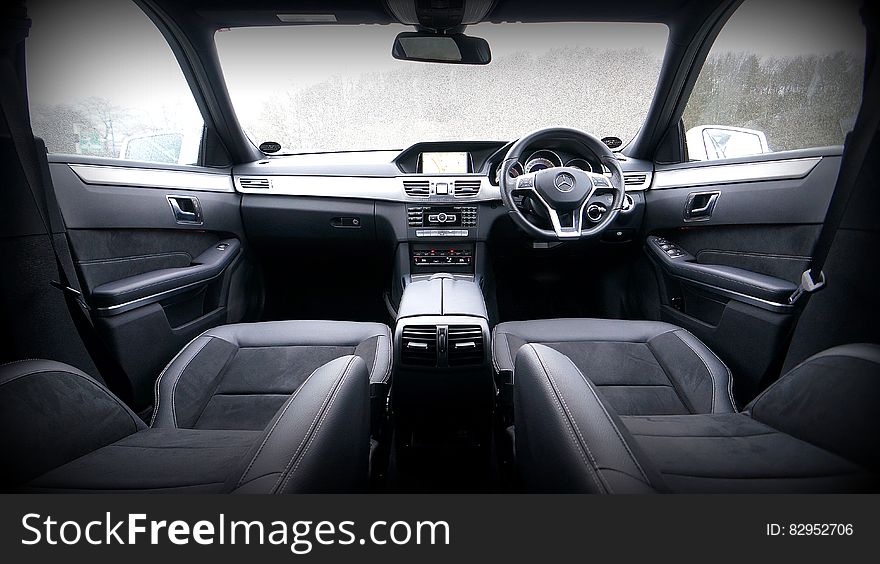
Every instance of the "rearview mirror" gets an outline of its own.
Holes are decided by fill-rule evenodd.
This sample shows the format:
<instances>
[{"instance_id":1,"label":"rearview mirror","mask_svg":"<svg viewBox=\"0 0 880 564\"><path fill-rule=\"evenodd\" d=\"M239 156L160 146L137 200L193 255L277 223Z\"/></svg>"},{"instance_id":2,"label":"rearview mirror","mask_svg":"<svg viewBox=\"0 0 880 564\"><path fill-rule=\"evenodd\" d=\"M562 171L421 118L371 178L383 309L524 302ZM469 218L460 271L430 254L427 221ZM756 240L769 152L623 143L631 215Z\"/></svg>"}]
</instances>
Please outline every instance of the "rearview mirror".
<instances>
[{"instance_id":1,"label":"rearview mirror","mask_svg":"<svg viewBox=\"0 0 880 564\"><path fill-rule=\"evenodd\" d=\"M395 59L425 62L486 65L491 61L491 52L488 44L485 39L467 36L463 34L451 34L447 35L421 32L405 32L399 34L395 39L392 49L392 54Z\"/></svg>"}]
</instances>

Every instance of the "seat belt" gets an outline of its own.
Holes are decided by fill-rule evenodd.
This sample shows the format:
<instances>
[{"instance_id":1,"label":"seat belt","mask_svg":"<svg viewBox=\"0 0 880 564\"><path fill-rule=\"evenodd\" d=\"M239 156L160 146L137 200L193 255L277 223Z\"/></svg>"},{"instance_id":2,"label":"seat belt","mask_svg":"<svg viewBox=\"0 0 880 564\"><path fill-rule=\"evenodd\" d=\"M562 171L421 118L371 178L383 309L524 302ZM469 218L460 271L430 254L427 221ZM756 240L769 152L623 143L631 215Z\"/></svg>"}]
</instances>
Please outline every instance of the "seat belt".
<instances>
[{"instance_id":1,"label":"seat belt","mask_svg":"<svg viewBox=\"0 0 880 564\"><path fill-rule=\"evenodd\" d=\"M862 165L880 126L880 73L877 68L880 64L875 60L867 73L860 111L853 130L850 134L845 147L837 180L809 268L803 272L798 289L789 297L789 303L796 306L802 311L811 295L825 286L826 276L823 270L836 234L840 226L862 170Z\"/></svg>"},{"instance_id":2,"label":"seat belt","mask_svg":"<svg viewBox=\"0 0 880 564\"><path fill-rule=\"evenodd\" d=\"M11 62L8 56L0 58L0 82L8 85L0 91L0 103L28 187L47 235L58 266L60 282L52 281L52 285L64 291L66 295L74 299L78 308L88 320L91 326L90 308L82 294L74 268L73 262L62 225L58 230L52 219L51 209L47 201L51 197L56 209L58 204L54 200L54 192L48 196L49 190L44 190L39 178L44 174L37 153L37 142L34 138L29 125L22 117L21 113L26 107L20 97L20 84Z\"/></svg>"},{"instance_id":3,"label":"seat belt","mask_svg":"<svg viewBox=\"0 0 880 564\"><path fill-rule=\"evenodd\" d=\"M103 379L114 392L125 401L130 401L130 391L128 381L124 371L97 332L90 314L91 309L82 293L67 239L66 231L51 182L47 159L38 152L38 146L45 153L45 146L35 139L29 123L24 117L27 106L23 98L23 90L12 61L12 49L0 53L0 104L27 185L48 238L56 262L60 281L50 281L51 285L62 290L70 314L80 338Z\"/></svg>"}]
</instances>

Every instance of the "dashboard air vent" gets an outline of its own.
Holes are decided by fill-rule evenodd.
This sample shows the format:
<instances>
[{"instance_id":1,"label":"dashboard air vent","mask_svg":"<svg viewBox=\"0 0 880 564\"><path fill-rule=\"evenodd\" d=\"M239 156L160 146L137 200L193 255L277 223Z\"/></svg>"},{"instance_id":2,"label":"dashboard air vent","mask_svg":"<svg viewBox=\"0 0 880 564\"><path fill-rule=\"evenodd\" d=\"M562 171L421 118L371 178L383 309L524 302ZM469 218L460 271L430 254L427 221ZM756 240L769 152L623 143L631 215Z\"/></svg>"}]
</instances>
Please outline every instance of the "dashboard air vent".
<instances>
[{"instance_id":1,"label":"dashboard air vent","mask_svg":"<svg viewBox=\"0 0 880 564\"><path fill-rule=\"evenodd\" d=\"M411 325L403 327L401 347L402 345L401 358L404 364L420 366L437 366L437 327L433 325Z\"/></svg>"},{"instance_id":2,"label":"dashboard air vent","mask_svg":"<svg viewBox=\"0 0 880 564\"><path fill-rule=\"evenodd\" d=\"M633 173L631 174L624 174L624 180L625 186L634 187L645 187L648 182L648 177L647 173Z\"/></svg>"},{"instance_id":3,"label":"dashboard air vent","mask_svg":"<svg viewBox=\"0 0 880 564\"><path fill-rule=\"evenodd\" d=\"M430 193L430 188L429 181L415 180L413 181L404 181L403 183L406 194L411 197L429 197Z\"/></svg>"},{"instance_id":4,"label":"dashboard air vent","mask_svg":"<svg viewBox=\"0 0 880 564\"><path fill-rule=\"evenodd\" d=\"M430 208L418 206L408 206L407 211L407 219L409 227L422 227L424 222L424 211Z\"/></svg>"},{"instance_id":5,"label":"dashboard air vent","mask_svg":"<svg viewBox=\"0 0 880 564\"><path fill-rule=\"evenodd\" d=\"M454 197L473 197L477 196L480 190L481 182L480 180L457 180L454 184Z\"/></svg>"},{"instance_id":6,"label":"dashboard air vent","mask_svg":"<svg viewBox=\"0 0 880 564\"><path fill-rule=\"evenodd\" d=\"M463 325L459 326L449 326L448 331L448 340L449 344L448 355L448 362L450 366L481 365L484 361L484 350L483 335L481 327L477 325Z\"/></svg>"},{"instance_id":7,"label":"dashboard air vent","mask_svg":"<svg viewBox=\"0 0 880 564\"><path fill-rule=\"evenodd\" d=\"M267 190L271 188L271 182L269 178L261 177L239 177L239 186L243 189L262 189Z\"/></svg>"}]
</instances>

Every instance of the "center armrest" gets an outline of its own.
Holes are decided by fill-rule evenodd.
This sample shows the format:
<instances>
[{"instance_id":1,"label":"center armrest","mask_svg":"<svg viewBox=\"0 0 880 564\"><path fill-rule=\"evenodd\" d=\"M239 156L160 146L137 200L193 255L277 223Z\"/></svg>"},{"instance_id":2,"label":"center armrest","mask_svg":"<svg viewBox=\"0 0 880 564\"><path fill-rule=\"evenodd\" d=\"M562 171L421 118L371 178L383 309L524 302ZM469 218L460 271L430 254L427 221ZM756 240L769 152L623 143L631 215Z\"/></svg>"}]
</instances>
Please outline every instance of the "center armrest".
<instances>
[{"instance_id":1,"label":"center armrest","mask_svg":"<svg viewBox=\"0 0 880 564\"><path fill-rule=\"evenodd\" d=\"M459 279L447 274L436 274L428 279L415 281L407 285L402 296L397 316L397 320L419 316L437 316L450 315L479 317L488 320L488 315L481 289L474 281Z\"/></svg>"}]
</instances>

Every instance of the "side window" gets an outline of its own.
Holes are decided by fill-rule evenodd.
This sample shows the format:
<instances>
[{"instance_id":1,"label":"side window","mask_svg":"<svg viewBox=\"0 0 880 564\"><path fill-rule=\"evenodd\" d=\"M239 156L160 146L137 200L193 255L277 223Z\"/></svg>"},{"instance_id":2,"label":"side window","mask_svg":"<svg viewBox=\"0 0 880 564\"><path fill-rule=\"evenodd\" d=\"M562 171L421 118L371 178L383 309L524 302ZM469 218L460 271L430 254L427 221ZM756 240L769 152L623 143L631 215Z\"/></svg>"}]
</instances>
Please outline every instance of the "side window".
<instances>
[{"instance_id":1,"label":"side window","mask_svg":"<svg viewBox=\"0 0 880 564\"><path fill-rule=\"evenodd\" d=\"M131 0L68 0L64 2L34 0L27 3L32 26L27 45L28 90L32 125L35 134L44 139L50 153L75 154L173 164L198 164L203 124L202 117L172 51L158 29Z\"/></svg>"},{"instance_id":2,"label":"side window","mask_svg":"<svg viewBox=\"0 0 880 564\"><path fill-rule=\"evenodd\" d=\"M683 114L688 157L692 162L742 157L780 151L841 145L854 123L861 101L865 46L865 35L858 12L858 3L847 0L831 3L796 0L746 0L733 15L715 40Z\"/></svg>"}]
</instances>

